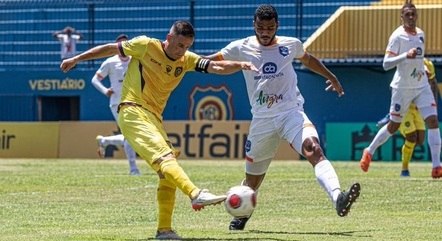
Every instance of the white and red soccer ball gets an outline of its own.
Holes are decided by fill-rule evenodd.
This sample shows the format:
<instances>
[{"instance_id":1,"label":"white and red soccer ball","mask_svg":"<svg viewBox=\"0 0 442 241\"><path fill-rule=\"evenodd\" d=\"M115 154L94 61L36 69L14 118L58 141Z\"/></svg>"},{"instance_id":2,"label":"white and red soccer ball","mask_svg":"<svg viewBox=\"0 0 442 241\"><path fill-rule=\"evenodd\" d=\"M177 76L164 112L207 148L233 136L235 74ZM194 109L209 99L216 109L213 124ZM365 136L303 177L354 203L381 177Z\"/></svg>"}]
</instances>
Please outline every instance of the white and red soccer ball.
<instances>
[{"instance_id":1,"label":"white and red soccer ball","mask_svg":"<svg viewBox=\"0 0 442 241\"><path fill-rule=\"evenodd\" d=\"M256 204L256 195L255 191L251 188L247 186L239 185L241 186L235 186L230 188L227 193L227 197L224 203L225 204L225 208L228 213L234 217L246 217L250 216L253 212L255 208Z\"/></svg>"}]
</instances>

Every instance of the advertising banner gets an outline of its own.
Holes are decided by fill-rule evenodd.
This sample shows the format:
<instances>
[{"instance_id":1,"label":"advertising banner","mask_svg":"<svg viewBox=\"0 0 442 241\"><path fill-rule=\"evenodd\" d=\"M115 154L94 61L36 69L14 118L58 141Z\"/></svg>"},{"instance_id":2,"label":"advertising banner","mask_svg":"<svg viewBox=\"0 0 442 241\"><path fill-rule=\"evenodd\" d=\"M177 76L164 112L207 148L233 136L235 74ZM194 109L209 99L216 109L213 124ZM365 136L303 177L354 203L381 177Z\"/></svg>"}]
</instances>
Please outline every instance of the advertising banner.
<instances>
[{"instance_id":1,"label":"advertising banner","mask_svg":"<svg viewBox=\"0 0 442 241\"><path fill-rule=\"evenodd\" d=\"M0 122L0 158L6 157L25 158L98 158L96 135L108 136L119 134L116 123L111 121L101 122L89 122L62 121L58 122ZM247 139L249 125L249 121L166 121L164 125L173 146L180 151L180 159L210 159L243 160L245 156L244 151L244 146ZM299 160L299 156L285 141L281 141L275 160ZM107 145L105 149L105 158L125 159L124 148L119 145Z\"/></svg>"},{"instance_id":2,"label":"advertising banner","mask_svg":"<svg viewBox=\"0 0 442 241\"><path fill-rule=\"evenodd\" d=\"M375 123L326 123L326 153L328 158L332 160L354 160L359 161L362 155L363 149L367 147L374 138L378 130ZM401 151L404 139L397 131L388 141L378 148L376 152L373 156L374 161L401 161ZM416 145L412 159L414 161L426 161L431 160L429 150L426 142L422 145Z\"/></svg>"},{"instance_id":3,"label":"advertising banner","mask_svg":"<svg viewBox=\"0 0 442 241\"><path fill-rule=\"evenodd\" d=\"M0 122L0 158L22 158L26 157L41 158L54 158L58 157L59 131L60 125L56 122L37 123L29 122L24 123L16 122Z\"/></svg>"}]
</instances>

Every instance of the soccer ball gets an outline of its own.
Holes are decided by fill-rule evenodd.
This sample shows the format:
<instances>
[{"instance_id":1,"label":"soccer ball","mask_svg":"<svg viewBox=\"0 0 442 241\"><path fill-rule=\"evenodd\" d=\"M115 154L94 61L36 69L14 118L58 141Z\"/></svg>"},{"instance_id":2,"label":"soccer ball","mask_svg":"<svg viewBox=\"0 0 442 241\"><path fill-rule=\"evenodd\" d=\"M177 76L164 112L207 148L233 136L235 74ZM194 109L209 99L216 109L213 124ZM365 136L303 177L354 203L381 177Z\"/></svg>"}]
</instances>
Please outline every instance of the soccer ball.
<instances>
[{"instance_id":1,"label":"soccer ball","mask_svg":"<svg viewBox=\"0 0 442 241\"><path fill-rule=\"evenodd\" d=\"M247 186L239 185L241 186L235 186L230 188L227 193L227 197L224 203L225 204L225 208L228 213L234 217L247 217L251 215L255 208L256 204L256 195L255 191L251 188Z\"/></svg>"}]
</instances>

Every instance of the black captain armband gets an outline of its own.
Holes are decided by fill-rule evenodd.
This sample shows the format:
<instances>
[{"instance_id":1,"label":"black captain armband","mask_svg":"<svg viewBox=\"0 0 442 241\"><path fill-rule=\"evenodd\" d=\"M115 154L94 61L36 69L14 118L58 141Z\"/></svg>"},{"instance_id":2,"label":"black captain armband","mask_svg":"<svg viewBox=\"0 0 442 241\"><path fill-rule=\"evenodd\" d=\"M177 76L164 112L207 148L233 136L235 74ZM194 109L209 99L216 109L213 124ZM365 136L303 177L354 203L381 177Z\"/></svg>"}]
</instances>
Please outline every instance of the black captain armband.
<instances>
[{"instance_id":1,"label":"black captain armband","mask_svg":"<svg viewBox=\"0 0 442 241\"><path fill-rule=\"evenodd\" d=\"M197 63L195 69L195 71L200 72L207 73L207 70L209 65L211 61L212 60L201 58L197 61Z\"/></svg>"}]
</instances>

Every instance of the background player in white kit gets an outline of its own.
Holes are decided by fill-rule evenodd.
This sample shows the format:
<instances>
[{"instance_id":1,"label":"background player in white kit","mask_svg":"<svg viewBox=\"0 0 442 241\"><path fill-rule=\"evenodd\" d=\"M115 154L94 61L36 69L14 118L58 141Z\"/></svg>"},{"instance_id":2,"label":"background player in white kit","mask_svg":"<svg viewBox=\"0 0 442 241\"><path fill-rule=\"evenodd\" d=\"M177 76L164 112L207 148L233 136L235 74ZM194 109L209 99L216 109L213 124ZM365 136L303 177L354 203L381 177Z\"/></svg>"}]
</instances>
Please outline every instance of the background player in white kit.
<instances>
[{"instance_id":1,"label":"background player in white kit","mask_svg":"<svg viewBox=\"0 0 442 241\"><path fill-rule=\"evenodd\" d=\"M332 201L339 216L346 216L360 192L360 183L353 184L348 192L342 192L337 175L332 165L323 153L316 129L304 112L303 107L304 100L297 86L297 76L292 65L293 59L298 59L307 67L327 79L326 83L330 85L325 90L335 90L339 96L344 94L343 89L336 77L316 58L305 51L300 40L292 37L277 36L276 32L279 25L277 10L272 5L260 5L256 10L254 18L255 35L232 42L219 52L208 57L215 60L223 59L227 60L250 61L259 69L259 73L243 72L245 78L251 109L253 116L246 145L246 162L245 167L246 177L242 185L247 185L257 190L260 186L282 139L288 141L296 151L306 157L313 167L317 180L327 193ZM243 230L250 217L235 218L230 222L229 230Z\"/></svg>"},{"instance_id":2,"label":"background player in white kit","mask_svg":"<svg viewBox=\"0 0 442 241\"><path fill-rule=\"evenodd\" d=\"M406 1L401 10L402 26L399 26L390 36L383 64L384 69L388 70L396 67L396 71L390 86L392 90L390 109L390 122L380 129L369 146L364 150L360 162L360 166L363 171L367 172L373 155L377 148L387 141L398 129L412 102L416 105L424 120L428 130L427 140L430 148L432 163L432 170L431 174L433 178L442 178L442 169L440 160L441 146L441 140L437 112L437 105L429 83L424 64L425 46L425 35L423 31L415 25L418 17L416 6L409 1Z\"/></svg>"},{"instance_id":3,"label":"background player in white kit","mask_svg":"<svg viewBox=\"0 0 442 241\"><path fill-rule=\"evenodd\" d=\"M124 57L119 55L115 55L105 60L97 71L92 79L92 84L103 94L109 97L110 102L109 102L111 111L116 121L118 118L117 110L121 97L121 90L125 73L130 61L130 57ZM130 171L130 175L140 175L139 169L137 168L136 161L136 153L125 139L122 134L117 134L119 135L105 136L98 135L96 139L98 144L98 154L104 158L106 146L110 145L123 146L127 158L129 163ZM122 34L116 38L116 42L128 40L128 35ZM106 78L108 75L110 82L110 88L106 87L102 84L102 80Z\"/></svg>"},{"instance_id":4,"label":"background player in white kit","mask_svg":"<svg viewBox=\"0 0 442 241\"><path fill-rule=\"evenodd\" d=\"M59 40L61 47L60 52L62 61L63 60L72 57L76 54L76 43L83 38L82 34L77 31L73 28L69 26L68 26L63 29L64 30L54 32L52 35Z\"/></svg>"}]
</instances>

